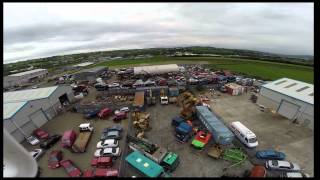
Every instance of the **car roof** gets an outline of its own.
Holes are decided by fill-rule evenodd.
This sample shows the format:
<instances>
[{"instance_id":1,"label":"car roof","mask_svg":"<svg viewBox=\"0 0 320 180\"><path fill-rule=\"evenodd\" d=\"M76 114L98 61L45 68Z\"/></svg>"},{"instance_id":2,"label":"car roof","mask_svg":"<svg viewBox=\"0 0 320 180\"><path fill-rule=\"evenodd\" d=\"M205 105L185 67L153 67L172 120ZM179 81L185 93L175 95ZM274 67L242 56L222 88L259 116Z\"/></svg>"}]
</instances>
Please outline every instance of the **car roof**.
<instances>
[{"instance_id":1,"label":"car roof","mask_svg":"<svg viewBox=\"0 0 320 180\"><path fill-rule=\"evenodd\" d=\"M278 161L278 166L290 167L290 163L287 161Z\"/></svg>"},{"instance_id":2,"label":"car roof","mask_svg":"<svg viewBox=\"0 0 320 180\"><path fill-rule=\"evenodd\" d=\"M116 140L114 139L105 139L104 142L105 143L109 144L114 143L115 143Z\"/></svg>"},{"instance_id":3,"label":"car roof","mask_svg":"<svg viewBox=\"0 0 320 180\"><path fill-rule=\"evenodd\" d=\"M288 177L303 177L302 173L298 172L287 172L286 175Z\"/></svg>"},{"instance_id":4,"label":"car roof","mask_svg":"<svg viewBox=\"0 0 320 180\"><path fill-rule=\"evenodd\" d=\"M103 148L103 153L112 153L112 148L105 148L104 150Z\"/></svg>"}]
</instances>

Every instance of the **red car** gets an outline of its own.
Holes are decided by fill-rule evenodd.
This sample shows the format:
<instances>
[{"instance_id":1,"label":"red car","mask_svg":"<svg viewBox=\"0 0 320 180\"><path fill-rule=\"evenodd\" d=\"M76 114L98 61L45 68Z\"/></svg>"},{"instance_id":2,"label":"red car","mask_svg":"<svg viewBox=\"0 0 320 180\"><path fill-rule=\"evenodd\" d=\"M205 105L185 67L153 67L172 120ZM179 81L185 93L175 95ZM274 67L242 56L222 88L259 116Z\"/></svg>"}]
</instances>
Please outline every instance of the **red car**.
<instances>
[{"instance_id":1,"label":"red car","mask_svg":"<svg viewBox=\"0 0 320 180\"><path fill-rule=\"evenodd\" d=\"M257 165L252 168L249 178L250 177L259 178L266 177L266 170L264 166L261 166Z\"/></svg>"},{"instance_id":2,"label":"red car","mask_svg":"<svg viewBox=\"0 0 320 180\"><path fill-rule=\"evenodd\" d=\"M91 164L91 166L96 167L111 167L113 163L112 160L112 158L110 157L100 157L92 159Z\"/></svg>"},{"instance_id":3,"label":"red car","mask_svg":"<svg viewBox=\"0 0 320 180\"><path fill-rule=\"evenodd\" d=\"M205 144L206 145L210 140L212 135L210 134L212 133L206 133L203 131L199 131L196 135L195 139Z\"/></svg>"},{"instance_id":4,"label":"red car","mask_svg":"<svg viewBox=\"0 0 320 180\"><path fill-rule=\"evenodd\" d=\"M105 108L103 109L98 113L98 117L102 119L103 119L112 114L112 110L109 108Z\"/></svg>"},{"instance_id":5,"label":"red car","mask_svg":"<svg viewBox=\"0 0 320 180\"><path fill-rule=\"evenodd\" d=\"M114 118L113 117L113 121L118 121L124 119L128 118L127 117L126 112L121 112L117 114L116 114Z\"/></svg>"},{"instance_id":6,"label":"red car","mask_svg":"<svg viewBox=\"0 0 320 180\"><path fill-rule=\"evenodd\" d=\"M49 168L54 169L60 167L60 162L62 159L62 151L58 150L55 150L51 152L49 156L48 165Z\"/></svg>"},{"instance_id":7,"label":"red car","mask_svg":"<svg viewBox=\"0 0 320 180\"><path fill-rule=\"evenodd\" d=\"M71 148L71 147L75 141L77 136L76 132L73 130L67 130L69 131L65 131L62 137L61 143L61 147L64 148Z\"/></svg>"},{"instance_id":8,"label":"red car","mask_svg":"<svg viewBox=\"0 0 320 180\"><path fill-rule=\"evenodd\" d=\"M82 174L81 170L77 167L74 165L72 161L68 159L69 160L64 160L60 161L61 167L62 165L70 177L80 177Z\"/></svg>"},{"instance_id":9,"label":"red car","mask_svg":"<svg viewBox=\"0 0 320 180\"><path fill-rule=\"evenodd\" d=\"M118 177L118 171L117 169L109 168L97 168L93 169L89 169L85 170L82 177Z\"/></svg>"},{"instance_id":10,"label":"red car","mask_svg":"<svg viewBox=\"0 0 320 180\"><path fill-rule=\"evenodd\" d=\"M42 129L38 128L39 129L35 129L33 132L33 134L37 137L41 139L47 139L49 137L49 133L47 132Z\"/></svg>"}]
</instances>

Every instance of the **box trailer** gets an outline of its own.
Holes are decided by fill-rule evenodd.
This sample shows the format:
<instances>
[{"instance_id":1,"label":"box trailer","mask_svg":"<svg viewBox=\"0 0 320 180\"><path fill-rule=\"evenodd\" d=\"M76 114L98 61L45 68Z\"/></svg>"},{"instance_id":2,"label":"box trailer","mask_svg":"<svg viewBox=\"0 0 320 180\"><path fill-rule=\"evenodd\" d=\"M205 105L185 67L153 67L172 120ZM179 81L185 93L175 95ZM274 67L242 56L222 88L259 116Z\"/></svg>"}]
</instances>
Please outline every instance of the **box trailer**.
<instances>
[{"instance_id":1,"label":"box trailer","mask_svg":"<svg viewBox=\"0 0 320 180\"><path fill-rule=\"evenodd\" d=\"M132 105L135 110L140 110L138 111L144 110L144 106L145 102L144 100L145 92L143 91L139 91L135 93L134 101Z\"/></svg>"},{"instance_id":2,"label":"box trailer","mask_svg":"<svg viewBox=\"0 0 320 180\"><path fill-rule=\"evenodd\" d=\"M208 130L212 133L214 141L218 144L225 145L231 144L234 138L234 134L229 130L227 126L224 125L219 118L205 106L196 106L196 110L198 119L203 123Z\"/></svg>"}]
</instances>

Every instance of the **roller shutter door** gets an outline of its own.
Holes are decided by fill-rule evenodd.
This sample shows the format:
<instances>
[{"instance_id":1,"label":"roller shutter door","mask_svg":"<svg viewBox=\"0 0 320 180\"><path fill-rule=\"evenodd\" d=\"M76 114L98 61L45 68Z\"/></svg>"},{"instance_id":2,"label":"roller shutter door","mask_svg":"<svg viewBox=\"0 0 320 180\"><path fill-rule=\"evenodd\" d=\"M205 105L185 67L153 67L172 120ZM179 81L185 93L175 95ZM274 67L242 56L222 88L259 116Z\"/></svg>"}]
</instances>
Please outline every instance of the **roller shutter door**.
<instances>
[{"instance_id":1,"label":"roller shutter door","mask_svg":"<svg viewBox=\"0 0 320 180\"><path fill-rule=\"evenodd\" d=\"M31 121L28 122L21 127L22 131L28 136L31 135L34 130L37 129L36 125Z\"/></svg>"},{"instance_id":2,"label":"roller shutter door","mask_svg":"<svg viewBox=\"0 0 320 180\"><path fill-rule=\"evenodd\" d=\"M11 134L19 143L25 140L25 138L23 134L21 133L19 129L16 129L16 130L11 133Z\"/></svg>"},{"instance_id":3,"label":"roller shutter door","mask_svg":"<svg viewBox=\"0 0 320 180\"><path fill-rule=\"evenodd\" d=\"M43 125L48 121L45 115L41 109L39 110L34 113L30 115L30 118L34 123L37 127L41 127Z\"/></svg>"},{"instance_id":4,"label":"roller shutter door","mask_svg":"<svg viewBox=\"0 0 320 180\"><path fill-rule=\"evenodd\" d=\"M285 100L283 100L278 110L278 113L283 116L289 119L293 119L297 112L300 107L300 106L297 105Z\"/></svg>"}]
</instances>

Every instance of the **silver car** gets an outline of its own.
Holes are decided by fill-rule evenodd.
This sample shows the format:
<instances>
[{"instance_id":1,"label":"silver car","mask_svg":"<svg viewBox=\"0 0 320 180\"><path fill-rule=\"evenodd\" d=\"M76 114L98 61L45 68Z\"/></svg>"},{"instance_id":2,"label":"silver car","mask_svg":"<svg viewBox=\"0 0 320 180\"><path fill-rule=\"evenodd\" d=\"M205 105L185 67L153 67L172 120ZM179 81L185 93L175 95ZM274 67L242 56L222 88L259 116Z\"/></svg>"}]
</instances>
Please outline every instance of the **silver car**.
<instances>
[{"instance_id":1,"label":"silver car","mask_svg":"<svg viewBox=\"0 0 320 180\"><path fill-rule=\"evenodd\" d=\"M97 149L94 154L95 157L115 157L120 156L121 152L119 147L115 147L117 148L111 148Z\"/></svg>"},{"instance_id":2,"label":"silver car","mask_svg":"<svg viewBox=\"0 0 320 180\"><path fill-rule=\"evenodd\" d=\"M266 161L266 168L276 170L286 171L290 171L294 172L296 171L300 171L301 169L298 164L289 162L287 161L273 160L270 160Z\"/></svg>"},{"instance_id":3,"label":"silver car","mask_svg":"<svg viewBox=\"0 0 320 180\"><path fill-rule=\"evenodd\" d=\"M97 148L103 148L118 147L118 140L112 139L106 139L102 141L99 141L97 144Z\"/></svg>"},{"instance_id":4,"label":"silver car","mask_svg":"<svg viewBox=\"0 0 320 180\"><path fill-rule=\"evenodd\" d=\"M43 149L34 149L33 151L29 152L32 157L36 160L38 160L44 153Z\"/></svg>"}]
</instances>

